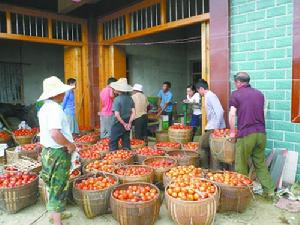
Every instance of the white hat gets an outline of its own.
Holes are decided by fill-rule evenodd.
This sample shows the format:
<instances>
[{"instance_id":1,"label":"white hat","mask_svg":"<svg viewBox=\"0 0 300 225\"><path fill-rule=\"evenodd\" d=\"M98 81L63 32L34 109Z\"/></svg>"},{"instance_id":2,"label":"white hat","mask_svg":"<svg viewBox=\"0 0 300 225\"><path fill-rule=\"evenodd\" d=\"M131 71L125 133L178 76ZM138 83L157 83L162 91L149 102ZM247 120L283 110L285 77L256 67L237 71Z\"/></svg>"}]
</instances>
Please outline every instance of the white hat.
<instances>
[{"instance_id":1,"label":"white hat","mask_svg":"<svg viewBox=\"0 0 300 225\"><path fill-rule=\"evenodd\" d=\"M133 89L134 91L138 91L143 92L143 85L139 84L134 84Z\"/></svg>"},{"instance_id":2,"label":"white hat","mask_svg":"<svg viewBox=\"0 0 300 225\"><path fill-rule=\"evenodd\" d=\"M114 89L121 92L131 92L133 90L131 86L129 84L128 86L127 79L125 78L120 78L118 81L114 82L113 82L109 85Z\"/></svg>"},{"instance_id":3,"label":"white hat","mask_svg":"<svg viewBox=\"0 0 300 225\"><path fill-rule=\"evenodd\" d=\"M41 96L39 97L38 101L42 101L66 92L69 90L73 89L74 87L64 84L59 78L55 76L50 76L52 77L46 78L43 82L43 92Z\"/></svg>"}]
</instances>

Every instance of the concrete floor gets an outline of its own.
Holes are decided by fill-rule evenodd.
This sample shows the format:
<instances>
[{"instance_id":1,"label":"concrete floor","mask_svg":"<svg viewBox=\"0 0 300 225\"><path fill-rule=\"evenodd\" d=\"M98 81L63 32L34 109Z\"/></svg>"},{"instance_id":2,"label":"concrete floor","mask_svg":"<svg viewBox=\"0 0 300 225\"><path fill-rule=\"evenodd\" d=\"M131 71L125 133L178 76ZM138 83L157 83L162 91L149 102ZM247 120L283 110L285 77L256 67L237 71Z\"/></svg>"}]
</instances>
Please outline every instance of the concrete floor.
<instances>
[{"instance_id":1,"label":"concrete floor","mask_svg":"<svg viewBox=\"0 0 300 225\"><path fill-rule=\"evenodd\" d=\"M255 199L245 213L241 214L235 213L217 214L214 225L278 225L283 224L300 225L300 213L296 214L288 213L273 206L273 204L265 201L259 197ZM0 213L0 225L45 225L49 224L47 214L44 214L45 208L42 203L38 202L38 203L17 213L18 214L11 215L4 213ZM65 221L63 225L90 225L94 224L105 225L117 225L118 223L113 219L111 215L107 215L88 220L81 209L77 206L68 206L68 210L73 213L73 217ZM164 203L161 207L159 218L155 224L158 225L173 225L174 223L169 219Z\"/></svg>"}]
</instances>

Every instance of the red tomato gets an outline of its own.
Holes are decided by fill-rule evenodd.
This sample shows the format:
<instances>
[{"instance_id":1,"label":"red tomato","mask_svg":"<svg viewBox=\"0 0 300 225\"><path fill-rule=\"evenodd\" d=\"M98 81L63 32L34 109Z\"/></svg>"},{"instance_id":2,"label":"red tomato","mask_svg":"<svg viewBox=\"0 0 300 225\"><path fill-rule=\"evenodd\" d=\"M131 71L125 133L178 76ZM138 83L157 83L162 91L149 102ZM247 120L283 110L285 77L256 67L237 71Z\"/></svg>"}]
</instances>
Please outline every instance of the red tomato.
<instances>
[{"instance_id":1,"label":"red tomato","mask_svg":"<svg viewBox=\"0 0 300 225\"><path fill-rule=\"evenodd\" d=\"M159 195L159 192L155 189L153 188L149 185L142 185L138 184L136 185L128 186L124 189L118 189L112 192L113 197L119 200L131 202L135 203L136 202L143 202L151 200L155 198Z\"/></svg>"}]
</instances>

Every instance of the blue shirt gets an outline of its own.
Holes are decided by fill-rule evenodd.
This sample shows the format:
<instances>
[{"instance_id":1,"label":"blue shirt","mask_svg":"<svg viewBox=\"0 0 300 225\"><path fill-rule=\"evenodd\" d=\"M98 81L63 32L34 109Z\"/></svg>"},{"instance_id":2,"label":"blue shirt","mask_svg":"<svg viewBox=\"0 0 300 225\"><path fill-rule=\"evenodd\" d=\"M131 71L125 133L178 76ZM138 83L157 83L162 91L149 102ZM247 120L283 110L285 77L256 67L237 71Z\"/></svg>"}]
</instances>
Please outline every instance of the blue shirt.
<instances>
[{"instance_id":1,"label":"blue shirt","mask_svg":"<svg viewBox=\"0 0 300 225\"><path fill-rule=\"evenodd\" d=\"M166 103L171 102L172 102L173 96L173 95L170 91L164 92L162 91L164 90L160 90L158 94L158 96L161 100L161 102L160 107L162 108L164 107ZM168 105L164 111L165 112L172 112L173 108L172 105Z\"/></svg>"},{"instance_id":2,"label":"blue shirt","mask_svg":"<svg viewBox=\"0 0 300 225\"><path fill-rule=\"evenodd\" d=\"M62 105L63 110L66 114L71 115L75 115L75 101L74 94L73 90L70 90L66 92L64 98Z\"/></svg>"}]
</instances>

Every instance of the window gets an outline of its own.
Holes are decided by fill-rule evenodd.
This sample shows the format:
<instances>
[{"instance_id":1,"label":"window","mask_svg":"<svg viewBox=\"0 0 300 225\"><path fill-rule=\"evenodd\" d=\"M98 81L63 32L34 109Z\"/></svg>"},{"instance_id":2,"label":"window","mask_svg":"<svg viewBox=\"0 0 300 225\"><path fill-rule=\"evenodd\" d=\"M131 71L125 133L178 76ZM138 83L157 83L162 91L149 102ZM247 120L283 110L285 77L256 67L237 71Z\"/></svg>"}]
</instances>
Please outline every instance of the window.
<instances>
[{"instance_id":1,"label":"window","mask_svg":"<svg viewBox=\"0 0 300 225\"><path fill-rule=\"evenodd\" d=\"M23 82L22 69L22 65L20 64L12 63L0 62L0 102L3 103L23 103Z\"/></svg>"},{"instance_id":2,"label":"window","mask_svg":"<svg viewBox=\"0 0 300 225\"><path fill-rule=\"evenodd\" d=\"M300 123L300 25L299 27L300 22L300 18L298 14L294 13L293 23L293 56L292 77L292 107L291 116L292 122L299 123ZM300 1L294 1L294 12L295 12L299 11L300 9Z\"/></svg>"},{"instance_id":3,"label":"window","mask_svg":"<svg viewBox=\"0 0 300 225\"><path fill-rule=\"evenodd\" d=\"M192 61L190 62L191 74L191 80L192 84L196 84L198 81L198 80L202 78L201 69L202 65L201 67L201 61Z\"/></svg>"}]
</instances>

